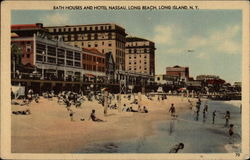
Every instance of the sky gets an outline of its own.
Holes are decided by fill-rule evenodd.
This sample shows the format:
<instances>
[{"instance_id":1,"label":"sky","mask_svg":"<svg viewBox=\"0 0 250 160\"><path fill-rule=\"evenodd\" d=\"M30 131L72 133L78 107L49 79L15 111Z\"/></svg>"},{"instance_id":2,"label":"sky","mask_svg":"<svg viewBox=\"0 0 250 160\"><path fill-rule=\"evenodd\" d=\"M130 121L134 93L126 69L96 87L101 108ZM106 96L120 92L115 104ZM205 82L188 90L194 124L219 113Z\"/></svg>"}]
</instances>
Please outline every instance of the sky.
<instances>
[{"instance_id":1,"label":"sky","mask_svg":"<svg viewBox=\"0 0 250 160\"><path fill-rule=\"evenodd\" d=\"M115 23L125 28L127 34L133 36L144 38L155 42L156 49L155 54L155 62L156 74L164 74L166 71L166 67L176 65L189 67L190 72L190 76L195 77L201 74L217 75L228 82L232 83L237 81L241 81L242 69L242 14L241 10L156 10L152 11L134 10L117 11L103 10L98 11L96 10L65 11L53 10L13 10L11 16L12 24L26 24L43 23L45 26L60 25L94 24L101 23Z\"/></svg>"}]
</instances>

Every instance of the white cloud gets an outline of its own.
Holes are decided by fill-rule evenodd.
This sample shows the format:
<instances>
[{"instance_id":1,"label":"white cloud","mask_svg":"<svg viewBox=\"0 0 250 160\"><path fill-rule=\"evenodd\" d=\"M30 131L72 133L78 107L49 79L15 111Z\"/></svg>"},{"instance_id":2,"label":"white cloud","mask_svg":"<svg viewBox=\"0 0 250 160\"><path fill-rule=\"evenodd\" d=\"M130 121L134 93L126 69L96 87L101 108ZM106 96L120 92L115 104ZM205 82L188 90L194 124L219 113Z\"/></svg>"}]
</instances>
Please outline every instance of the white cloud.
<instances>
[{"instance_id":1,"label":"white cloud","mask_svg":"<svg viewBox=\"0 0 250 160\"><path fill-rule=\"evenodd\" d=\"M209 50L213 52L228 54L235 54L240 53L241 49L241 45L240 44L236 39L236 38L239 33L240 29L239 25L236 25L232 26L228 26L223 29L219 30L216 30L209 32L207 37L203 36L195 35L186 41L186 47L192 49L196 50L199 49L204 49ZM203 57L202 55L199 56Z\"/></svg>"},{"instance_id":2,"label":"white cloud","mask_svg":"<svg viewBox=\"0 0 250 160\"><path fill-rule=\"evenodd\" d=\"M198 52L197 58L204 59L209 59L209 57L207 53L203 52L199 53Z\"/></svg>"},{"instance_id":3,"label":"white cloud","mask_svg":"<svg viewBox=\"0 0 250 160\"><path fill-rule=\"evenodd\" d=\"M155 44L162 44L171 45L175 43L174 38L174 31L172 27L170 26L169 26L160 25L156 26L154 30L155 34L154 38L153 36L153 41L157 43Z\"/></svg>"},{"instance_id":4,"label":"white cloud","mask_svg":"<svg viewBox=\"0 0 250 160\"><path fill-rule=\"evenodd\" d=\"M191 48L191 49L196 48L203 47L207 45L208 41L208 40L200 36L195 36L191 37L191 38L187 40L187 46Z\"/></svg>"},{"instance_id":5,"label":"white cloud","mask_svg":"<svg viewBox=\"0 0 250 160\"><path fill-rule=\"evenodd\" d=\"M186 51L184 49L180 48L169 48L171 49L167 49L166 52L166 53L173 54L178 54L183 53Z\"/></svg>"},{"instance_id":6,"label":"white cloud","mask_svg":"<svg viewBox=\"0 0 250 160\"><path fill-rule=\"evenodd\" d=\"M42 19L44 24L49 25L47 26L56 25L65 25L69 24L70 20L70 19L69 15L60 13L53 13L55 14L48 15L46 16Z\"/></svg>"}]
</instances>

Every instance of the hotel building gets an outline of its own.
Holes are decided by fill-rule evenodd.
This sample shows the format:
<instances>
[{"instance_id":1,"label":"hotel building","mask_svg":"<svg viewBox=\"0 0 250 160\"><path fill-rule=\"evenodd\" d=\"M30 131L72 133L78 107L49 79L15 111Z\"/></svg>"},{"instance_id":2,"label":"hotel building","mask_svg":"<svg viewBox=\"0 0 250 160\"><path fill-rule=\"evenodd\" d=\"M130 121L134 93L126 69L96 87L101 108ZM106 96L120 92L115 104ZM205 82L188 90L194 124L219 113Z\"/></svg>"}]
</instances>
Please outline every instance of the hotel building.
<instances>
[{"instance_id":1,"label":"hotel building","mask_svg":"<svg viewBox=\"0 0 250 160\"><path fill-rule=\"evenodd\" d=\"M125 59L126 65L126 71L137 73L142 73L148 75L154 76L155 74L155 50L156 50L154 42L142 38L134 37L127 37L126 40L126 51L125 49L126 56L125 54L126 60Z\"/></svg>"},{"instance_id":2,"label":"hotel building","mask_svg":"<svg viewBox=\"0 0 250 160\"><path fill-rule=\"evenodd\" d=\"M127 34L125 33L125 29L116 24L110 23L106 23L102 24L98 24L80 25L53 26L47 26L46 29L52 34L52 38L57 39L61 38L65 43L72 45L76 47L85 48L96 48L100 53L104 54L108 53L112 53L114 59L115 65L115 69L118 70L125 70L125 38Z\"/></svg>"}]
</instances>

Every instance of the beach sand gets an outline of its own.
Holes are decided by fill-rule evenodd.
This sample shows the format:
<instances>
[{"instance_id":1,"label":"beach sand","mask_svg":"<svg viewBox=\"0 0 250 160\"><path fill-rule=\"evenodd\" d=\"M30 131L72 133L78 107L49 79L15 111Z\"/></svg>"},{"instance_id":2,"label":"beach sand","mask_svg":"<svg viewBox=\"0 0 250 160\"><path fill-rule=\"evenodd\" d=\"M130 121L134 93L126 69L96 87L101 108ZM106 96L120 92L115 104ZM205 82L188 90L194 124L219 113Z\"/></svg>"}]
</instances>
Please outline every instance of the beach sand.
<instances>
[{"instance_id":1,"label":"beach sand","mask_svg":"<svg viewBox=\"0 0 250 160\"><path fill-rule=\"evenodd\" d=\"M27 108L31 109L31 115L12 115L11 138L11 153L75 153L81 148L87 147L90 144L100 141L113 141L125 139L136 138L142 136L148 136L153 134L153 123L158 121L169 120L171 115L168 111L171 103L175 104L177 114L183 114L189 110L190 105L186 99L179 97L169 96L167 100L162 101L158 101L156 96L153 101L149 100L144 96L142 96L142 106L147 106L149 113L118 112L118 110L108 110L108 115L104 116L103 111L103 107L95 101L91 102L85 100L81 108L72 107L74 114L74 122L70 120L69 114L64 105L58 105L56 97L52 100L41 98L39 103L32 102L29 107L26 106L12 105L12 111L23 110ZM94 122L88 119L92 109L96 109L96 116L101 119L105 120L105 122ZM123 99L122 103L128 103L128 100ZM189 98L195 103L196 99ZM80 121L81 117L85 119L85 121ZM138 109L134 105L133 109Z\"/></svg>"}]
</instances>

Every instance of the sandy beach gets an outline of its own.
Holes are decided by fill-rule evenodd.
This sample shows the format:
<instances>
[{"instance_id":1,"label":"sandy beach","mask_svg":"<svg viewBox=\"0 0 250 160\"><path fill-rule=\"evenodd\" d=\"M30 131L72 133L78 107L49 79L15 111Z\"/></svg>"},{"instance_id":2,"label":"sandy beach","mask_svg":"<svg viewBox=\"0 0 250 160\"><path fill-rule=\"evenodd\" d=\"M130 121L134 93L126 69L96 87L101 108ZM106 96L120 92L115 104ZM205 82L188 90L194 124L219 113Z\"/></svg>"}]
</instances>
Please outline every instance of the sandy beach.
<instances>
[{"instance_id":1,"label":"sandy beach","mask_svg":"<svg viewBox=\"0 0 250 160\"><path fill-rule=\"evenodd\" d=\"M214 106L214 108L209 108L209 114L211 114L213 109L218 109L218 115L216 121L216 125L211 125L211 117L208 118L206 123L202 122L202 112L199 121L194 120L192 110L190 110L191 105L189 104L188 99L176 96L169 96L167 100L159 101L154 97L153 102L145 97L147 96L142 96L142 106L148 107L149 113L125 112L120 112L117 110L109 109L106 117L103 113L103 107L95 101L85 101L80 108L71 107L74 113L74 121L70 120L69 113L64 105L58 105L56 97L51 100L41 98L39 103L32 102L29 106L12 105L12 111L24 110L28 107L31 111L31 115L16 115L12 114L12 130L11 149L12 153L74 153L103 152L138 153L168 153L170 147L179 142L185 142L186 147L183 152L187 153L226 152L232 152L228 147L228 143L227 128L223 127L224 121L223 116L223 112L227 109L231 110L230 105L223 108L220 102L209 102L208 104ZM175 133L170 136L168 135L169 129L170 117L169 108L174 102L179 120L176 122ZM94 122L88 118L93 108L95 109L97 117L104 120L106 122ZM103 145L106 145L106 142L110 142L112 148L113 143L119 146L119 150L103 150ZM236 130L240 131L240 115L232 115L232 123L238 122ZM122 107L125 102L128 106L130 102L126 99L122 99ZM238 112L239 108L234 106L233 114ZM195 104L197 99L188 98ZM142 144L139 149L134 147ZM208 137L215 137L209 141ZM132 108L137 110L137 105ZM239 138L242 133L237 133ZM102 146L99 150L97 146ZM82 117L86 120L81 121ZM195 136L201 139L193 138ZM224 147L226 144L226 150Z\"/></svg>"},{"instance_id":2,"label":"sandy beach","mask_svg":"<svg viewBox=\"0 0 250 160\"><path fill-rule=\"evenodd\" d=\"M31 109L31 115L12 115L12 153L74 153L80 148L82 148L86 145L99 141L109 141L133 138L143 136L152 135L152 123L161 120L166 120L170 118L170 113L168 112L171 102L175 104L177 113L183 113L188 110L190 106L187 101L187 99L183 99L180 97L168 97L168 99L163 101L158 101L156 96L154 97L155 101L148 100L145 96L142 96L142 105L144 105L149 109L149 113L124 112L118 112L118 110L108 110L108 115L104 116L103 111L103 107L95 101L91 102L86 100L83 104L81 108L72 107L74 113L74 122L70 121L69 114L64 105L58 105L56 97L52 100L41 98L39 103L32 102L29 106L24 106L12 105L12 111L23 110L27 108ZM101 119L105 120L105 122L94 122L88 119L92 109L96 109L96 116ZM128 100L123 99L122 103L128 103ZM85 119L85 121L80 121L81 117ZM133 109L138 109L134 105Z\"/></svg>"}]
</instances>

